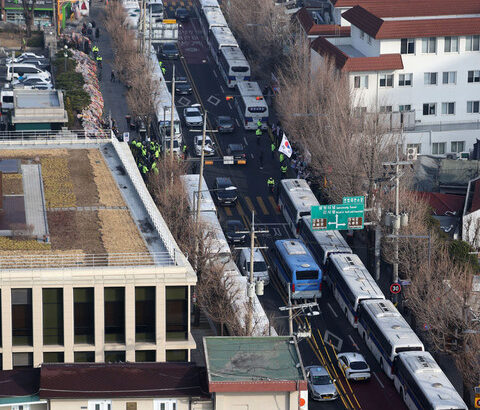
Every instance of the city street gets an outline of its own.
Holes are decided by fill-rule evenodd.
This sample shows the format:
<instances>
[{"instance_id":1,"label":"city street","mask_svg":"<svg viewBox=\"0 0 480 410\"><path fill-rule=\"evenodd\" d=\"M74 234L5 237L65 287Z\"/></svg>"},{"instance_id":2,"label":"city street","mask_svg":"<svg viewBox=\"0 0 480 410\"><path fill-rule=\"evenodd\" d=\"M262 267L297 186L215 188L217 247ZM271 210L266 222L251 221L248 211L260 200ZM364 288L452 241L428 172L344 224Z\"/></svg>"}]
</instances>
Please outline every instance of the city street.
<instances>
[{"instance_id":1,"label":"city street","mask_svg":"<svg viewBox=\"0 0 480 410\"><path fill-rule=\"evenodd\" d=\"M185 96L176 96L177 110L181 116L184 107L199 102L208 114L208 128L211 129L213 117L220 115L228 115L236 119L236 132L229 134L210 133L217 146L217 154L212 165L205 165L205 175L209 188L213 188L215 178L219 176L228 176L239 190L240 196L236 206L231 208L218 207L219 221L223 223L228 219L240 219L250 228L251 212L255 211L255 228L269 230L269 234L258 237L258 245L270 247L275 240L291 236L283 218L276 205L276 198L267 188L267 178L272 177L278 182L280 178L280 165L277 152L272 159L270 146L272 142L268 133L264 132L258 145L254 132L244 130L240 123L234 100L227 101L226 96L235 96L235 89L227 88L213 60L194 12L190 5L191 17L189 21L181 24L179 39L181 58L175 61L176 76L185 75L193 85L193 94ZM343 401L351 404L343 405L341 399L328 403L317 403L310 401L309 408L335 409L350 408L377 409L404 409L405 407L400 397L396 392L392 383L381 370L355 330L348 323L335 300L329 293L325 288L319 304L320 315L309 319L315 340L304 339L299 342L305 366L320 364L324 361L335 363L332 346L336 347L337 352L353 352L360 351L366 358L372 370L372 379L366 383L351 383L352 394L343 377L338 372L338 381L346 391L342 393ZM285 292L274 279L265 289L265 295L260 297L260 301L268 314L274 317L274 326L279 334L287 334L288 324L284 314L277 309L287 303ZM223 165L221 157L225 154L228 143L243 143L247 157L247 165ZM188 147L189 158L194 157L193 137L202 132L191 132L183 125L185 141ZM172 61L162 61L167 69L166 80L170 82L172 74ZM295 326L306 324L305 318L299 317ZM260 169L259 155L263 152L263 169ZM268 250L262 250L269 264ZM169 7L168 12L171 17L174 7ZM290 177L296 177L290 169ZM325 345L321 342L322 337Z\"/></svg>"}]
</instances>

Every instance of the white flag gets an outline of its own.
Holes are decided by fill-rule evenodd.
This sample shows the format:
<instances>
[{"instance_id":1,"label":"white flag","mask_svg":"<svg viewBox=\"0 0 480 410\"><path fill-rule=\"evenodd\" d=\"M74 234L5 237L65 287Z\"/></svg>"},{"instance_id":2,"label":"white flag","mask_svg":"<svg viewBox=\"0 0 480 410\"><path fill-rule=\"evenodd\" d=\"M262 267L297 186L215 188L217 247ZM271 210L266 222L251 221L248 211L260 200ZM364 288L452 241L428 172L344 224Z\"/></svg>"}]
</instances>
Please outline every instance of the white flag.
<instances>
[{"instance_id":1,"label":"white flag","mask_svg":"<svg viewBox=\"0 0 480 410\"><path fill-rule=\"evenodd\" d=\"M289 158L291 157L292 153L292 149L290 144L285 134L286 133L283 133L283 137L280 145L278 149L279 151L283 153Z\"/></svg>"}]
</instances>

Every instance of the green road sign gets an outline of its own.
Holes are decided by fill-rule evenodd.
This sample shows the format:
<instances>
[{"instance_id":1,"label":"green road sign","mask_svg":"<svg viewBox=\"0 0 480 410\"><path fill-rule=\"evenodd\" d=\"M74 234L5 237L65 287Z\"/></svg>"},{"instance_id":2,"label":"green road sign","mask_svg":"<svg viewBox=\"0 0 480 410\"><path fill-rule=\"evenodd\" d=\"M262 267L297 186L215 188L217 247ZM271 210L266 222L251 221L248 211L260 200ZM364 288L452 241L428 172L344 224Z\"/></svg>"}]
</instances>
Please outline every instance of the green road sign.
<instances>
[{"instance_id":1,"label":"green road sign","mask_svg":"<svg viewBox=\"0 0 480 410\"><path fill-rule=\"evenodd\" d=\"M362 202L328 205L312 206L311 211L312 230L338 230L363 229L364 225L364 197L352 197L355 198L362 198ZM348 198L344 198L345 201Z\"/></svg>"}]
</instances>

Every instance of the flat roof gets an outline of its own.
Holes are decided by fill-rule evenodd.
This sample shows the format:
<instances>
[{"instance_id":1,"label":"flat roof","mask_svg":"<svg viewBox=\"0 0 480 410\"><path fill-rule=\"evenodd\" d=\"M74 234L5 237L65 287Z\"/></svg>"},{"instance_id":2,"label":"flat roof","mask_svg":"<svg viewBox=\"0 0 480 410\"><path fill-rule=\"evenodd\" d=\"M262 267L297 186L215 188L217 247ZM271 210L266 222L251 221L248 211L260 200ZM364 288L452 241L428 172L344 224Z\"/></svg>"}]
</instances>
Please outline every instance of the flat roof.
<instances>
[{"instance_id":1,"label":"flat roof","mask_svg":"<svg viewBox=\"0 0 480 410\"><path fill-rule=\"evenodd\" d=\"M273 337L266 336L262 337L204 337L204 344L209 382L213 383L222 382L252 382L256 383L265 382L292 381L301 381L305 380L302 372L302 368L297 366L301 361L297 353L295 344L291 343L292 337L279 336Z\"/></svg>"},{"instance_id":2,"label":"flat roof","mask_svg":"<svg viewBox=\"0 0 480 410\"><path fill-rule=\"evenodd\" d=\"M19 91L16 91L15 95L16 97L16 108L38 108L42 109L49 108L60 108L61 106L58 91L40 90L23 90Z\"/></svg>"}]
</instances>

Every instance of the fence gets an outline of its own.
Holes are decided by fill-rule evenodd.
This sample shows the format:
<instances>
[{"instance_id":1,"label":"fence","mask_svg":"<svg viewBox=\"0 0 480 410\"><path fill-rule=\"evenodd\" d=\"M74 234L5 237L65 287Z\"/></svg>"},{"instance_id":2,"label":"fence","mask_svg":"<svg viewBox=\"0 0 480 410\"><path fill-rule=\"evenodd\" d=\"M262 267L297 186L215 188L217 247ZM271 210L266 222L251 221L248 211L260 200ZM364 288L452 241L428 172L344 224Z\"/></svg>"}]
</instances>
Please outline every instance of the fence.
<instances>
[{"instance_id":1,"label":"fence","mask_svg":"<svg viewBox=\"0 0 480 410\"><path fill-rule=\"evenodd\" d=\"M97 131L77 130L62 130L58 131L44 130L20 131L0 131L0 143L20 144L24 142L30 144L37 142L40 143L60 143L64 142L99 143L103 143L112 138L112 132L109 128L104 130Z\"/></svg>"},{"instance_id":2,"label":"fence","mask_svg":"<svg viewBox=\"0 0 480 410\"><path fill-rule=\"evenodd\" d=\"M147 252L143 253L120 253L98 254L37 254L33 255L29 254L0 255L0 269L42 269L50 268L54 269L69 268L102 267L146 266L171 265L175 264L175 258L172 258L168 252L162 252L150 253Z\"/></svg>"}]
</instances>

